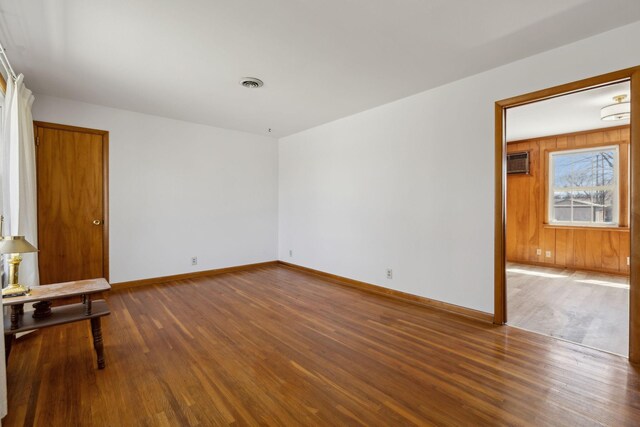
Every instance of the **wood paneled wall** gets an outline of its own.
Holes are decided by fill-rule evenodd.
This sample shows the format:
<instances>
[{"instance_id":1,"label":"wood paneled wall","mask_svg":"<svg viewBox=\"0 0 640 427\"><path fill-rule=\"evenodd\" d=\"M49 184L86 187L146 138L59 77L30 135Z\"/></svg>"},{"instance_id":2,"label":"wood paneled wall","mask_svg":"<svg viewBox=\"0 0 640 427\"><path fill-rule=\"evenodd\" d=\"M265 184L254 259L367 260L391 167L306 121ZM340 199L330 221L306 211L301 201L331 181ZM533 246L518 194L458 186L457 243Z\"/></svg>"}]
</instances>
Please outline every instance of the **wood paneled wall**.
<instances>
[{"instance_id":1,"label":"wood paneled wall","mask_svg":"<svg viewBox=\"0 0 640 427\"><path fill-rule=\"evenodd\" d=\"M541 264L622 274L629 274L627 259L630 251L629 216L629 152L630 130L629 126L622 126L594 131L582 132L507 143L507 152L530 151L530 175L507 175L507 218L506 249L507 261ZM547 224L547 181L549 152L554 151L603 146L618 145L620 166L620 227L613 228L568 226L555 226ZM541 255L537 254L537 249L541 249Z\"/></svg>"}]
</instances>

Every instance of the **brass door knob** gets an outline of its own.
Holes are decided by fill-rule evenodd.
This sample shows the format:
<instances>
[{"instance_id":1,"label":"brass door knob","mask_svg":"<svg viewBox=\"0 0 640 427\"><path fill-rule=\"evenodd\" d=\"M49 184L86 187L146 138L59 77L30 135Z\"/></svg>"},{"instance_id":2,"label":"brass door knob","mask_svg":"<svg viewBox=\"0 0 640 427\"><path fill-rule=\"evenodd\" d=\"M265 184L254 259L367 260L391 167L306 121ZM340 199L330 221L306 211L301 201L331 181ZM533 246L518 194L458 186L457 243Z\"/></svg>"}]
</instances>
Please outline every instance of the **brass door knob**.
<instances>
[{"instance_id":1,"label":"brass door knob","mask_svg":"<svg viewBox=\"0 0 640 427\"><path fill-rule=\"evenodd\" d=\"M93 225L100 225L102 223L101 220L96 220L98 219L94 220L93 221Z\"/></svg>"}]
</instances>

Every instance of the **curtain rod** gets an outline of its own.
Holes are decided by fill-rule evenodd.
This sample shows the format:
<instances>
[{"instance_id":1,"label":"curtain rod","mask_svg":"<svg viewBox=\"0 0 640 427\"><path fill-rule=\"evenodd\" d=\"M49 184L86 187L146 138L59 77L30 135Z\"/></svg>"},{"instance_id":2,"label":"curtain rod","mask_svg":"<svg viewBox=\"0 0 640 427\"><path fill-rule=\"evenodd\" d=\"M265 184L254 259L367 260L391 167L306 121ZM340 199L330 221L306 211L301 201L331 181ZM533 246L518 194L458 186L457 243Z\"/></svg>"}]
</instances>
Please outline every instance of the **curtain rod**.
<instances>
[{"instance_id":1,"label":"curtain rod","mask_svg":"<svg viewBox=\"0 0 640 427\"><path fill-rule=\"evenodd\" d=\"M2 65L7 73L8 77L11 77L14 81L18 79L13 69L10 64L9 60L6 54L6 51L1 42L0 43L0 61Z\"/></svg>"}]
</instances>

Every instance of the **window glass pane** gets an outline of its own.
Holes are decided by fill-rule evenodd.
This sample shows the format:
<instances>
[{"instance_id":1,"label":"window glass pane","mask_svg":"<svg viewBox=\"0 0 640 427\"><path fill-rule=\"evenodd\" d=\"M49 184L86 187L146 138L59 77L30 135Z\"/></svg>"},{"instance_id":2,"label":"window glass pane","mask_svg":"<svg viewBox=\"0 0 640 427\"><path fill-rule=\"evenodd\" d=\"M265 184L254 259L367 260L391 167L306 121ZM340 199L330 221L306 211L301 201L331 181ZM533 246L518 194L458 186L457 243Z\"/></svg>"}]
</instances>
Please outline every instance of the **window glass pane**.
<instances>
[{"instance_id":1,"label":"window glass pane","mask_svg":"<svg viewBox=\"0 0 640 427\"><path fill-rule=\"evenodd\" d=\"M570 206L571 204L571 195L569 192L555 191L554 194L554 205L557 206L559 205L564 206Z\"/></svg>"},{"instance_id":2,"label":"window glass pane","mask_svg":"<svg viewBox=\"0 0 640 427\"><path fill-rule=\"evenodd\" d=\"M573 221L580 222L590 222L592 217L592 206L586 206L578 204L573 207Z\"/></svg>"},{"instance_id":3,"label":"window glass pane","mask_svg":"<svg viewBox=\"0 0 640 427\"><path fill-rule=\"evenodd\" d=\"M555 210L554 216L556 221L568 222L571 221L571 207L561 206L557 206L553 209Z\"/></svg>"},{"instance_id":4,"label":"window glass pane","mask_svg":"<svg viewBox=\"0 0 640 427\"><path fill-rule=\"evenodd\" d=\"M591 207L593 200L593 192L589 191L576 191L571 193L571 195L573 202L574 207L579 206L586 206Z\"/></svg>"},{"instance_id":5,"label":"window glass pane","mask_svg":"<svg viewBox=\"0 0 640 427\"><path fill-rule=\"evenodd\" d=\"M556 221L560 221L567 222L571 221L571 193L567 192L557 191L554 194L554 204L553 219Z\"/></svg>"},{"instance_id":6,"label":"window glass pane","mask_svg":"<svg viewBox=\"0 0 640 427\"><path fill-rule=\"evenodd\" d=\"M607 223L611 223L615 222L614 214L614 210L613 206L606 206L604 209L604 222Z\"/></svg>"},{"instance_id":7,"label":"window glass pane","mask_svg":"<svg viewBox=\"0 0 640 427\"><path fill-rule=\"evenodd\" d=\"M554 158L554 188L563 188L570 187L574 186L572 175L572 162L571 155L555 155Z\"/></svg>"},{"instance_id":8,"label":"window glass pane","mask_svg":"<svg viewBox=\"0 0 640 427\"><path fill-rule=\"evenodd\" d=\"M615 151L610 150L597 150L584 152L561 154L554 155L554 188L579 187L594 187L614 184L614 167Z\"/></svg>"},{"instance_id":9,"label":"window glass pane","mask_svg":"<svg viewBox=\"0 0 640 427\"><path fill-rule=\"evenodd\" d=\"M561 221L588 222L599 223L609 223L613 222L613 208L614 190L603 190L601 191L586 191L558 192L554 193L554 221Z\"/></svg>"},{"instance_id":10,"label":"window glass pane","mask_svg":"<svg viewBox=\"0 0 640 427\"><path fill-rule=\"evenodd\" d=\"M553 169L551 186L553 190L552 208L550 213L552 221L599 224L614 223L618 219L614 218L615 206L615 197L617 190L616 173L616 150L609 148L585 151L553 153Z\"/></svg>"}]
</instances>

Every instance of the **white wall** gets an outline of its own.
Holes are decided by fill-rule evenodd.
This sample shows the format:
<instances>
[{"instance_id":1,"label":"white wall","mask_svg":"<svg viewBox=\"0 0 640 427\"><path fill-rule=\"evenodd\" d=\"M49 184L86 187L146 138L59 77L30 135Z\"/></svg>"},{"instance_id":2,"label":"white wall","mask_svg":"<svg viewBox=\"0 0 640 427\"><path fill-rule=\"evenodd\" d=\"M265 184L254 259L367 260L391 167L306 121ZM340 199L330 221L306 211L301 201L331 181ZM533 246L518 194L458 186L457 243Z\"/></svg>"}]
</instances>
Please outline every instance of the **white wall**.
<instances>
[{"instance_id":1,"label":"white wall","mask_svg":"<svg viewBox=\"0 0 640 427\"><path fill-rule=\"evenodd\" d=\"M640 22L523 60L281 139L279 145L279 259L339 275L487 312L493 312L494 126L494 101L640 64ZM386 267L394 268L393 280L385 279Z\"/></svg>"},{"instance_id":2,"label":"white wall","mask_svg":"<svg viewBox=\"0 0 640 427\"><path fill-rule=\"evenodd\" d=\"M195 124L40 95L36 95L33 111L34 120L109 130L110 275L111 283L273 260L277 258L277 141L273 138ZM191 266L191 256L198 256L198 266Z\"/></svg>"}]
</instances>

